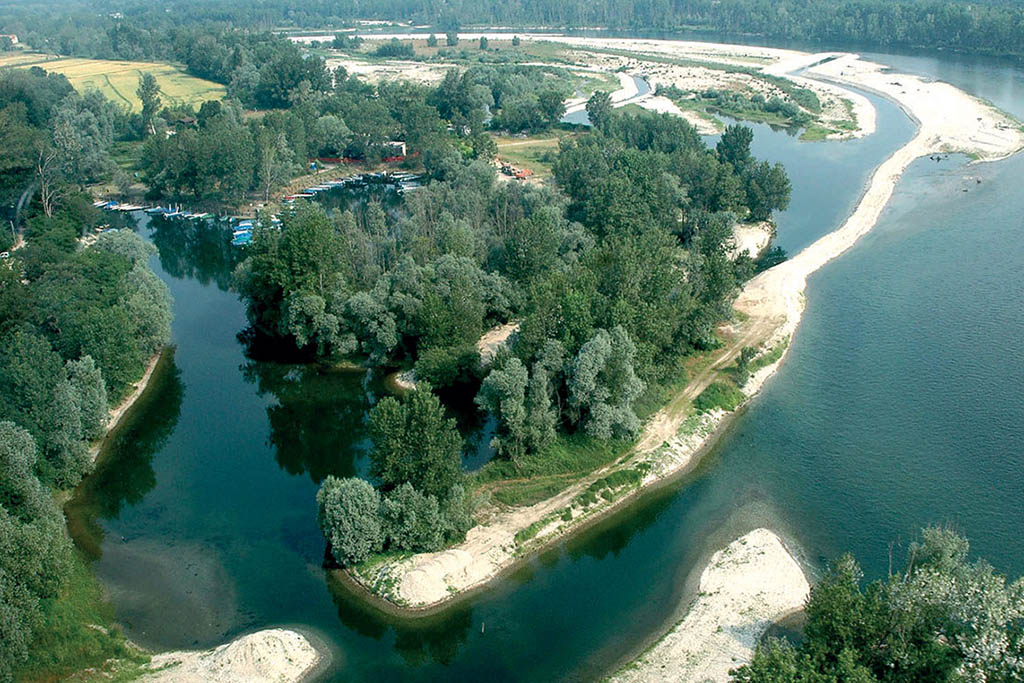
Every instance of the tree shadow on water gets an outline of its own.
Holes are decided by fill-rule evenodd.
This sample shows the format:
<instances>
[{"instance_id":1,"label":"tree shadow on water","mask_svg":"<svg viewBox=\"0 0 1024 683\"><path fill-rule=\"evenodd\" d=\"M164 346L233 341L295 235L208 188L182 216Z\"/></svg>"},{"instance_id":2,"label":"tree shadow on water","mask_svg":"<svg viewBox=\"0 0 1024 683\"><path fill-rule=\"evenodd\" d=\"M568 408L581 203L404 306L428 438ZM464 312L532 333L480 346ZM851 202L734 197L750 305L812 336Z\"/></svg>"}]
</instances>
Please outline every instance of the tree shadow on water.
<instances>
[{"instance_id":1,"label":"tree shadow on water","mask_svg":"<svg viewBox=\"0 0 1024 683\"><path fill-rule=\"evenodd\" d=\"M79 484L65 508L69 531L78 548L91 560L99 560L104 533L100 520L117 519L125 506L136 506L157 483L152 465L153 457L161 449L176 426L179 418L184 390L181 374L174 362L173 349L168 349L154 371L147 389L108 436L101 448L94 471Z\"/></svg>"}]
</instances>

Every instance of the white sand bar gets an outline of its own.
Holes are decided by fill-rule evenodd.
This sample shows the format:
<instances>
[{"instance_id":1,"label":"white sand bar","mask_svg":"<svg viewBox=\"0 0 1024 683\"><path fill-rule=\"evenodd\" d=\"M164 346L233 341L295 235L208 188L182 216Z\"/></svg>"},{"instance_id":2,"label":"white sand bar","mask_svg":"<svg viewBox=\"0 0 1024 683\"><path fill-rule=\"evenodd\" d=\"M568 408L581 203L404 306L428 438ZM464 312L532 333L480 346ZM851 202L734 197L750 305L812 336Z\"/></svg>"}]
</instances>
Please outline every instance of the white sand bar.
<instances>
[{"instance_id":1,"label":"white sand bar","mask_svg":"<svg viewBox=\"0 0 1024 683\"><path fill-rule=\"evenodd\" d=\"M183 651L163 653L154 656L149 666L156 671L145 676L141 680L152 683L188 683L196 681L205 681L217 683L260 683L300 681L318 667L323 657L301 633L282 629L269 629L247 635L213 649L204 651Z\"/></svg>"},{"instance_id":2,"label":"white sand bar","mask_svg":"<svg viewBox=\"0 0 1024 683\"><path fill-rule=\"evenodd\" d=\"M749 662L759 640L772 623L802 608L809 593L809 585L799 565L774 533L762 528L750 532L713 555L701 576L698 595L684 618L662 639L612 678L615 683L681 682L728 681L730 670Z\"/></svg>"}]
</instances>

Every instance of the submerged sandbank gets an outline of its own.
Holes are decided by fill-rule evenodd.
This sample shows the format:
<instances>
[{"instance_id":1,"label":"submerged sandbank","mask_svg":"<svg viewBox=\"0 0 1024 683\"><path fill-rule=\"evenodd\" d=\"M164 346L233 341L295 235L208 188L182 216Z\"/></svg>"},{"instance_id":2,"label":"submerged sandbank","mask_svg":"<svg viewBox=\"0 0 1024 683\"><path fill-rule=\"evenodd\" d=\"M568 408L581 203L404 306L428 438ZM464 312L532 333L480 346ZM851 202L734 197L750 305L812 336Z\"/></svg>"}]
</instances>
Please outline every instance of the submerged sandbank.
<instances>
[{"instance_id":1,"label":"submerged sandbank","mask_svg":"<svg viewBox=\"0 0 1024 683\"><path fill-rule=\"evenodd\" d=\"M748 533L714 554L701 574L698 592L685 617L653 646L611 677L614 683L634 683L660 681L729 681L729 670L750 662L758 642L772 624L803 607L811 588L798 563L786 549L777 535L760 527Z\"/></svg>"},{"instance_id":2,"label":"submerged sandbank","mask_svg":"<svg viewBox=\"0 0 1024 683\"><path fill-rule=\"evenodd\" d=\"M108 437L120 424L126 414L142 396L148 387L161 360L170 354L170 347L166 347L150 358L140 380L133 385L133 390L116 406L109 409L107 426L104 435L90 448L89 455L90 462L94 462Z\"/></svg>"}]
</instances>

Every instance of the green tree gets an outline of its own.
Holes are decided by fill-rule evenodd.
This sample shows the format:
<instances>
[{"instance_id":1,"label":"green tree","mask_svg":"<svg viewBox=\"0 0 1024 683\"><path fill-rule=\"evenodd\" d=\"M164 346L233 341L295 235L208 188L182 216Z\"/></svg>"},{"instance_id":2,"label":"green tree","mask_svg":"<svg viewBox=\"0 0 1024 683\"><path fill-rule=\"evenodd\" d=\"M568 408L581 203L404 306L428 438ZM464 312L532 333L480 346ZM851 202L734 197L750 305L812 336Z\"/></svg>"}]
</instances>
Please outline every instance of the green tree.
<instances>
[{"instance_id":1,"label":"green tree","mask_svg":"<svg viewBox=\"0 0 1024 683\"><path fill-rule=\"evenodd\" d=\"M593 93L586 103L586 109L590 122L596 129L604 131L609 124L613 113L611 97L607 92L599 90Z\"/></svg>"},{"instance_id":2,"label":"green tree","mask_svg":"<svg viewBox=\"0 0 1024 683\"><path fill-rule=\"evenodd\" d=\"M770 219L773 210L783 210L788 207L791 191L790 181L782 165L777 163L773 165L765 161L752 165L746 179L746 189L747 205L750 210L750 220L761 221Z\"/></svg>"},{"instance_id":3,"label":"green tree","mask_svg":"<svg viewBox=\"0 0 1024 683\"><path fill-rule=\"evenodd\" d=\"M508 458L517 464L526 451L526 423L527 419L526 396L528 377L527 369L518 358L512 356L496 361L493 368L483 382L475 400L478 406L498 419L499 429L491 444L500 455Z\"/></svg>"},{"instance_id":4,"label":"green tree","mask_svg":"<svg viewBox=\"0 0 1024 683\"><path fill-rule=\"evenodd\" d=\"M449 47L453 47L458 45L459 40L458 35L456 31L447 31L446 34L446 45Z\"/></svg>"},{"instance_id":5,"label":"green tree","mask_svg":"<svg viewBox=\"0 0 1024 683\"><path fill-rule=\"evenodd\" d=\"M433 48L437 47L438 43L438 39L434 33L431 33L428 37L426 43L428 47Z\"/></svg>"},{"instance_id":6,"label":"green tree","mask_svg":"<svg viewBox=\"0 0 1024 683\"><path fill-rule=\"evenodd\" d=\"M481 36L479 40L479 49L482 51L486 51L488 48L488 41L486 36Z\"/></svg>"},{"instance_id":7,"label":"green tree","mask_svg":"<svg viewBox=\"0 0 1024 683\"><path fill-rule=\"evenodd\" d=\"M380 495L367 481L356 478L339 479L333 476L327 476L317 493L318 521L324 535L330 544L332 554L339 563L347 566L360 563L382 549L384 538L380 517Z\"/></svg>"},{"instance_id":8,"label":"green tree","mask_svg":"<svg viewBox=\"0 0 1024 683\"><path fill-rule=\"evenodd\" d=\"M439 500L447 500L452 488L461 478L461 439L454 420L445 416L443 406L429 388L422 385L401 400L391 397L383 398L370 412L370 430L373 447L371 454L371 472L381 483L382 490L389 491L407 482L423 494L435 496Z\"/></svg>"},{"instance_id":9,"label":"green tree","mask_svg":"<svg viewBox=\"0 0 1024 683\"><path fill-rule=\"evenodd\" d=\"M590 340L582 346L570 365L568 373L569 405L587 433L597 438L608 439L614 436L634 436L639 429L639 421L631 406L646 387L636 375L634 368L636 347L623 327L617 325L610 333L599 328Z\"/></svg>"},{"instance_id":10,"label":"green tree","mask_svg":"<svg viewBox=\"0 0 1024 683\"><path fill-rule=\"evenodd\" d=\"M83 437L87 440L95 440L104 435L108 419L108 409L106 387L101 372L90 356L86 355L78 360L68 361L66 365L69 382L74 390L79 408Z\"/></svg>"},{"instance_id":11,"label":"green tree","mask_svg":"<svg viewBox=\"0 0 1024 683\"><path fill-rule=\"evenodd\" d=\"M784 680L816 682L877 681L903 682L960 680L1011 681L1024 677L1024 641L1021 637L1021 624L1024 619L1024 579L1010 584L982 560L968 562L968 541L948 528L926 528L920 541L911 545L904 570L862 587L863 575L855 559L847 555L834 564L812 592L806 607L807 619L803 641L798 647L779 640L760 645L751 664L734 671L734 680L755 683Z\"/></svg>"},{"instance_id":12,"label":"green tree","mask_svg":"<svg viewBox=\"0 0 1024 683\"><path fill-rule=\"evenodd\" d=\"M139 80L139 85L136 93L142 103L142 119L145 127L149 134L155 134L154 120L161 104L160 94L161 88L158 82L151 72L144 72Z\"/></svg>"},{"instance_id":13,"label":"green tree","mask_svg":"<svg viewBox=\"0 0 1024 683\"><path fill-rule=\"evenodd\" d=\"M442 514L437 497L420 493L407 481L383 498L381 506L381 515L384 532L391 548L419 552L430 552L438 550L444 545L445 529L442 523Z\"/></svg>"},{"instance_id":14,"label":"green tree","mask_svg":"<svg viewBox=\"0 0 1024 683\"><path fill-rule=\"evenodd\" d=\"M555 124L564 116L566 108L564 103L565 97L562 91L555 89L548 89L540 91L537 95L539 108L544 120L549 124Z\"/></svg>"},{"instance_id":15,"label":"green tree","mask_svg":"<svg viewBox=\"0 0 1024 683\"><path fill-rule=\"evenodd\" d=\"M718 158L723 162L730 163L738 172L746 169L751 159L750 146L753 140L753 130L745 126L734 124L726 127L716 147Z\"/></svg>"}]
</instances>

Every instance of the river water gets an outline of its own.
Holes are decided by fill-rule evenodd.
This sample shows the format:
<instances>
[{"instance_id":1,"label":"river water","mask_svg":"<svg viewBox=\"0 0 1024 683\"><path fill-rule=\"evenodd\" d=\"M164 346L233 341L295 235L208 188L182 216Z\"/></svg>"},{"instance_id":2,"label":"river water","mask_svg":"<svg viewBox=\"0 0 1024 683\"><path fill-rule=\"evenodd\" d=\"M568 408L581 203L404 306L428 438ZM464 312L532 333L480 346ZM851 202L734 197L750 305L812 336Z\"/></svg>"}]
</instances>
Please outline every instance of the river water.
<instances>
[{"instance_id":1,"label":"river water","mask_svg":"<svg viewBox=\"0 0 1024 683\"><path fill-rule=\"evenodd\" d=\"M366 471L365 412L382 387L362 374L251 360L238 334L245 326L244 306L228 288L235 253L219 229L179 223L152 228L141 216L139 230L161 249L152 264L175 296L174 363L68 508L77 543L87 552L131 638L154 648L207 647L242 632L275 625L304 626L330 644L339 680L546 680L595 678L632 653L673 622L708 554L756 525L778 529L813 572L845 550L857 553L870 577L885 573L892 541L899 550L923 523L951 523L971 537L974 550L1013 577L1024 573L1024 391L1024 196L1018 192L1024 173L1024 155L994 164L965 167L965 160L917 161L907 172L875 231L809 280L806 312L785 364L693 474L540 556L506 579L441 616L411 622L382 617L327 580L321 566L325 546L315 522L315 491L323 476ZM754 154L786 164L794 186L792 205L779 218L778 242L792 253L837 227L853 207L875 165L912 136L912 126L896 106L878 99L880 131L860 142L802 143L788 133L755 125ZM1024 74L1015 68L971 60L879 57L914 71L948 79L1024 118Z\"/></svg>"}]
</instances>

